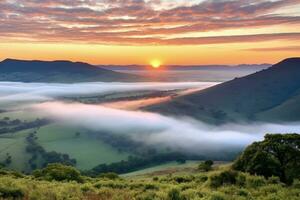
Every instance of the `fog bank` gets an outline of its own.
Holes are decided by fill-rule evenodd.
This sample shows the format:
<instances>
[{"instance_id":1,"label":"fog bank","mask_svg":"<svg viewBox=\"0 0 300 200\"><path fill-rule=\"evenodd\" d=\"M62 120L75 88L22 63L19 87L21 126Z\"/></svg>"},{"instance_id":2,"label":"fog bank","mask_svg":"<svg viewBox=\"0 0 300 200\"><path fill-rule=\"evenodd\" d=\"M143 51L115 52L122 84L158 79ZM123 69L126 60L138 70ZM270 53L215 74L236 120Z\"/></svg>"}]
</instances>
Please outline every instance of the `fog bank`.
<instances>
[{"instance_id":1,"label":"fog bank","mask_svg":"<svg viewBox=\"0 0 300 200\"><path fill-rule=\"evenodd\" d=\"M40 83L31 83L9 82L0 82L0 101L42 101L47 100L54 99L58 97L75 96L101 95L115 93L121 93L135 91L162 91L182 89L204 89L218 84L218 82L175 82L165 83L161 82L147 83L128 83L114 82L110 83L102 82L80 83L70 84Z\"/></svg>"},{"instance_id":2,"label":"fog bank","mask_svg":"<svg viewBox=\"0 0 300 200\"><path fill-rule=\"evenodd\" d=\"M97 131L105 131L112 132L116 134L126 134L135 140L154 145L163 145L177 149L194 152L199 152L220 153L224 150L230 151L231 149L242 148L254 141L261 140L266 133L281 133L298 132L300 129L300 124L271 124L265 123L247 124L228 124L220 126L213 126L188 118L177 118L165 116L159 114L139 111L128 111L115 109L96 105L70 104L59 102L49 102L32 106L36 111L46 113L53 119L74 126L78 126Z\"/></svg>"}]
</instances>

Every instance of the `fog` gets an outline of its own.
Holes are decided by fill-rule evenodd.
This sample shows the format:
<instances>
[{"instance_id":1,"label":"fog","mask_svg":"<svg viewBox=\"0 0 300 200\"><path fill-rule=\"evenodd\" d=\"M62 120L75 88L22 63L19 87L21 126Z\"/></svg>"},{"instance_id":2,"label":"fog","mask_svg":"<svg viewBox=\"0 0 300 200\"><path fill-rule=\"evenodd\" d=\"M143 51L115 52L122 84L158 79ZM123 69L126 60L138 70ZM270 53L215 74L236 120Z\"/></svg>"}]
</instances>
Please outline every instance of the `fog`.
<instances>
[{"instance_id":1,"label":"fog","mask_svg":"<svg viewBox=\"0 0 300 200\"><path fill-rule=\"evenodd\" d=\"M159 83L161 82L151 83L144 82L138 83L122 83L114 82L110 83L100 82L87 83L65 84L43 83L31 83L9 82L0 82L0 101L21 101L38 100L36 101L54 99L57 97L73 96L96 95L101 95L120 92L143 91L151 91L149 90L163 91L181 89L203 89L218 84L218 82L181 82Z\"/></svg>"},{"instance_id":2,"label":"fog","mask_svg":"<svg viewBox=\"0 0 300 200\"><path fill-rule=\"evenodd\" d=\"M54 119L72 126L78 126L93 130L99 131L99 135L103 131L112 132L116 134L125 134L135 140L154 145L164 145L173 149L194 152L221 153L225 150L230 151L234 149L240 149L255 141L261 140L266 133L281 133L296 132L300 130L300 125L296 124L269 124L265 123L245 124L228 124L220 126L213 126L188 118L176 118L148 112L120 110L97 105L70 104L59 102L50 102L32 106L36 111L46 113Z\"/></svg>"},{"instance_id":3,"label":"fog","mask_svg":"<svg viewBox=\"0 0 300 200\"><path fill-rule=\"evenodd\" d=\"M60 100L56 97L90 95L120 93L124 93L132 91L143 91L152 90L163 91L179 89L185 89L179 93L183 95L196 90L200 90L218 84L215 82L192 82L170 83L90 83L68 84L22 83L2 82L0 85L0 95L1 109L6 109L11 102L26 101L23 107L32 109L29 114L43 114L38 116L46 116L56 121L66 125L81 127L95 131L99 134L104 131L109 133L126 135L134 140L157 146L164 146L183 151L220 154L243 148L254 141L261 140L266 133L282 133L299 132L300 128L300 124L271 124L265 123L243 124L227 124L220 126L214 126L183 116L180 118L136 110L131 112L128 107L134 108L138 104L149 103L158 99L139 99L131 102L125 101L120 101L99 105L92 105L76 103L67 103ZM15 105L23 105L19 102Z\"/></svg>"}]
</instances>

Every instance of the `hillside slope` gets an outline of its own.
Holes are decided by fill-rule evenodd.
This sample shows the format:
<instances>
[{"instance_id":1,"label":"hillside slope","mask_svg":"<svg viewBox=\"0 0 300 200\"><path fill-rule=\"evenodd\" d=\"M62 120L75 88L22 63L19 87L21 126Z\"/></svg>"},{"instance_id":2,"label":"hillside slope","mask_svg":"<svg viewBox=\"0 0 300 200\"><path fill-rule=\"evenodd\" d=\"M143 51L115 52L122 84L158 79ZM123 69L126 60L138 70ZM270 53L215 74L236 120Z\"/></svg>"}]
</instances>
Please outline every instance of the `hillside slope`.
<instances>
[{"instance_id":1,"label":"hillside slope","mask_svg":"<svg viewBox=\"0 0 300 200\"><path fill-rule=\"evenodd\" d=\"M62 83L85 82L90 82L99 81L103 82L118 81L138 81L143 79L139 76L116 72L107 69L103 69L89 64L80 62L60 61L26 61L22 60L6 59L0 63L0 81L6 81L29 82L58 82Z\"/></svg>"},{"instance_id":2,"label":"hillside slope","mask_svg":"<svg viewBox=\"0 0 300 200\"><path fill-rule=\"evenodd\" d=\"M166 114L190 116L210 123L220 123L236 121L251 121L255 120L264 121L300 121L300 116L299 112L300 108L299 104L300 96L300 58L289 58L265 70L240 78L235 79L199 92L188 95L175 98L168 102L151 106L144 109Z\"/></svg>"}]
</instances>

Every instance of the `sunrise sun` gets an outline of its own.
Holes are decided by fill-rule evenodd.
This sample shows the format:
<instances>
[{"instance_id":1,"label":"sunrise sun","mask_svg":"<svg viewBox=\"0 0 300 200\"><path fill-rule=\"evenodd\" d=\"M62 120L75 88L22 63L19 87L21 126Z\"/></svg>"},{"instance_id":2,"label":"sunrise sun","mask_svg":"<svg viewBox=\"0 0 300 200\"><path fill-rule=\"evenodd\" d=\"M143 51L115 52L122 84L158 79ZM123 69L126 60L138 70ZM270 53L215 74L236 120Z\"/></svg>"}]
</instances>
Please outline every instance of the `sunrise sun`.
<instances>
[{"instance_id":1,"label":"sunrise sun","mask_svg":"<svg viewBox=\"0 0 300 200\"><path fill-rule=\"evenodd\" d=\"M151 63L150 63L153 68L160 68L161 65L161 61L159 60L152 60Z\"/></svg>"}]
</instances>

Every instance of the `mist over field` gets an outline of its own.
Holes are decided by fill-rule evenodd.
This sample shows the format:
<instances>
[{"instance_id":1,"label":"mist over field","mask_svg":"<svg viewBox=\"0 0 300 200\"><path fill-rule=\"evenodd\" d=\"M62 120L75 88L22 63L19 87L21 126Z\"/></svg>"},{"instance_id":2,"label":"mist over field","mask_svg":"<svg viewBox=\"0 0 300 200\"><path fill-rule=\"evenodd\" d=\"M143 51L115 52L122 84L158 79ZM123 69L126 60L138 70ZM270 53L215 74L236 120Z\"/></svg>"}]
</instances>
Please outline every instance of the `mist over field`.
<instances>
[{"instance_id":1,"label":"mist over field","mask_svg":"<svg viewBox=\"0 0 300 200\"><path fill-rule=\"evenodd\" d=\"M236 149L240 149L251 143L262 139L266 133L293 133L300 129L300 124L277 124L265 123L243 124L228 124L220 126L212 126L190 118L183 117L179 118L146 112L120 110L97 105L70 104L59 102L51 102L49 103L38 104L33 106L36 111L47 113L52 119L62 121L70 125L82 127L93 130L100 131L107 131L111 133L127 135L135 140L154 145L163 145L174 148L174 150L179 149L195 153L200 152L219 153L223 150Z\"/></svg>"},{"instance_id":2,"label":"mist over field","mask_svg":"<svg viewBox=\"0 0 300 200\"><path fill-rule=\"evenodd\" d=\"M241 149L254 141L261 140L266 133L289 132L295 132L300 129L300 125L296 124L271 124L265 123L243 124L227 124L220 126L209 125L197 120L183 116L179 118L170 116L165 116L157 113L145 112L138 110L131 111L126 109L127 101L124 101L125 106L123 109L112 108L103 104L90 105L81 103L67 102L56 99L60 97L73 96L103 95L105 94L153 90L157 91L180 90L187 91L193 89L200 90L218 84L217 82L189 82L167 83L88 83L66 84L27 83L3 82L0 85L0 102L23 101L30 102L25 107L50 118L61 123L71 126L80 127L99 132L103 131L115 134L120 134L125 135L136 141L142 142L146 144L167 146L175 150L189 151L194 153L201 152L219 153L225 150L236 149ZM140 103L149 99L139 99ZM123 101L119 101L114 104L122 104Z\"/></svg>"},{"instance_id":3,"label":"mist over field","mask_svg":"<svg viewBox=\"0 0 300 200\"><path fill-rule=\"evenodd\" d=\"M54 99L57 97L73 96L96 95L103 95L113 93L127 92L138 91L148 91L150 90L159 91L191 89L196 88L200 90L217 84L220 82L176 82L160 83L162 82L152 83L128 83L114 82L110 83L98 82L85 83L67 84L43 83L32 83L10 82L0 82L0 102L10 101L47 100Z\"/></svg>"}]
</instances>

